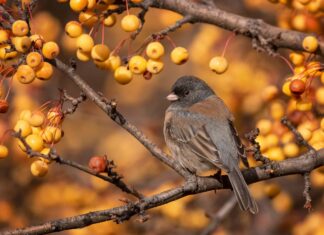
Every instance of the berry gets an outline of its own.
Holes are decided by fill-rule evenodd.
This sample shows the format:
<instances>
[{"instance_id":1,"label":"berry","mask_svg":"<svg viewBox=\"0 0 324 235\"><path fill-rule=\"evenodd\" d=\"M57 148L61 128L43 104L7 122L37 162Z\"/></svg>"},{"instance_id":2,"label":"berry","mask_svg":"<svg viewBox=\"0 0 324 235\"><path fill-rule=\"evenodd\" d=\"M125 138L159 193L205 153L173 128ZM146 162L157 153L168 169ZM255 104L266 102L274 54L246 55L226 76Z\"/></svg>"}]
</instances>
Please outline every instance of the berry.
<instances>
[{"instance_id":1,"label":"berry","mask_svg":"<svg viewBox=\"0 0 324 235\"><path fill-rule=\"evenodd\" d=\"M95 12L91 11L87 11L83 12L84 11L80 12L79 17L78 16L79 22L83 25L91 27L98 21L98 17Z\"/></svg>"},{"instance_id":2,"label":"berry","mask_svg":"<svg viewBox=\"0 0 324 235\"><path fill-rule=\"evenodd\" d=\"M77 21L72 21L68 22L65 26L65 31L68 36L74 38L78 37L82 34L83 30L81 24Z\"/></svg>"},{"instance_id":3,"label":"berry","mask_svg":"<svg viewBox=\"0 0 324 235\"><path fill-rule=\"evenodd\" d=\"M27 56L26 58L26 62L28 66L32 67L30 68L35 68L37 67L42 63L43 59L42 55L40 53L36 52L30 52Z\"/></svg>"},{"instance_id":4,"label":"berry","mask_svg":"<svg viewBox=\"0 0 324 235\"><path fill-rule=\"evenodd\" d=\"M270 120L266 119L261 119L257 122L256 126L259 130L261 135L266 135L270 133L272 126L272 124Z\"/></svg>"},{"instance_id":5,"label":"berry","mask_svg":"<svg viewBox=\"0 0 324 235\"><path fill-rule=\"evenodd\" d=\"M127 15L123 17L121 21L121 26L124 31L129 32L133 32L137 30L140 27L141 23L140 19L135 15Z\"/></svg>"},{"instance_id":6,"label":"berry","mask_svg":"<svg viewBox=\"0 0 324 235\"><path fill-rule=\"evenodd\" d=\"M275 197L279 194L281 190L278 184L274 183L269 183L265 184L263 189L266 196L271 199Z\"/></svg>"},{"instance_id":7,"label":"berry","mask_svg":"<svg viewBox=\"0 0 324 235\"><path fill-rule=\"evenodd\" d=\"M48 171L48 164L44 161L41 159L37 159L39 160L34 161L31 165L30 169L33 176L40 177L42 177L46 175Z\"/></svg>"},{"instance_id":8,"label":"berry","mask_svg":"<svg viewBox=\"0 0 324 235\"><path fill-rule=\"evenodd\" d=\"M80 35L77 39L77 47L83 52L91 52L92 48L94 47L94 43L93 39L90 35L86 34L84 34Z\"/></svg>"},{"instance_id":9,"label":"berry","mask_svg":"<svg viewBox=\"0 0 324 235\"><path fill-rule=\"evenodd\" d=\"M107 160L105 156L92 156L89 161L88 165L90 169L91 169L97 173L105 172L105 171L107 167Z\"/></svg>"},{"instance_id":10,"label":"berry","mask_svg":"<svg viewBox=\"0 0 324 235\"><path fill-rule=\"evenodd\" d=\"M47 126L43 131L41 135L44 141L45 142L49 144L53 143L57 143L62 137L62 133L61 129L53 126Z\"/></svg>"},{"instance_id":11,"label":"berry","mask_svg":"<svg viewBox=\"0 0 324 235\"><path fill-rule=\"evenodd\" d=\"M91 51L91 56L93 60L97 61L102 62L108 59L110 53L110 49L106 45L102 44L98 44L94 46Z\"/></svg>"},{"instance_id":12,"label":"berry","mask_svg":"<svg viewBox=\"0 0 324 235\"><path fill-rule=\"evenodd\" d=\"M9 152L7 147L1 144L0 147L0 159L3 159L7 157Z\"/></svg>"},{"instance_id":13,"label":"berry","mask_svg":"<svg viewBox=\"0 0 324 235\"><path fill-rule=\"evenodd\" d=\"M294 143L289 143L285 145L284 146L283 151L287 158L288 157L296 157L298 155L299 151L299 150L298 146Z\"/></svg>"},{"instance_id":14,"label":"berry","mask_svg":"<svg viewBox=\"0 0 324 235\"><path fill-rule=\"evenodd\" d=\"M46 117L50 124L53 125L58 125L62 122L63 118L63 115L57 108L53 108L49 110Z\"/></svg>"},{"instance_id":15,"label":"berry","mask_svg":"<svg viewBox=\"0 0 324 235\"><path fill-rule=\"evenodd\" d=\"M305 56L301 53L291 52L293 53L290 53L289 57L291 61L295 66L299 66L303 65L305 58Z\"/></svg>"},{"instance_id":16,"label":"berry","mask_svg":"<svg viewBox=\"0 0 324 235\"><path fill-rule=\"evenodd\" d=\"M214 72L218 74L221 74L225 72L228 68L228 63L225 57L219 56L215 56L217 57L214 57L210 60L209 65L210 69Z\"/></svg>"},{"instance_id":17,"label":"berry","mask_svg":"<svg viewBox=\"0 0 324 235\"><path fill-rule=\"evenodd\" d=\"M32 133L32 130L30 125L28 121L24 120L18 120L14 128L15 133L16 132L20 132L18 131L22 132L20 133L22 137L25 137Z\"/></svg>"},{"instance_id":18,"label":"berry","mask_svg":"<svg viewBox=\"0 0 324 235\"><path fill-rule=\"evenodd\" d=\"M12 38L12 42L13 42L15 48L18 52L25 53L28 51L31 46L32 42L30 38L26 36L21 36L23 37L16 37Z\"/></svg>"},{"instance_id":19,"label":"berry","mask_svg":"<svg viewBox=\"0 0 324 235\"><path fill-rule=\"evenodd\" d=\"M79 49L77 49L76 53L76 57L81 61L85 62L90 60L91 58L91 53L89 52L84 52Z\"/></svg>"},{"instance_id":20,"label":"berry","mask_svg":"<svg viewBox=\"0 0 324 235\"><path fill-rule=\"evenodd\" d=\"M147 63L144 57L137 55L131 58L129 62L129 68L132 73L137 74L142 74L146 71L146 67Z\"/></svg>"},{"instance_id":21,"label":"berry","mask_svg":"<svg viewBox=\"0 0 324 235\"><path fill-rule=\"evenodd\" d=\"M29 31L29 27L26 21L20 20L15 21L12 25L12 29L11 27L12 33L16 36L23 36L27 35Z\"/></svg>"},{"instance_id":22,"label":"berry","mask_svg":"<svg viewBox=\"0 0 324 235\"><path fill-rule=\"evenodd\" d=\"M70 0L69 4L71 9L74 11L78 12L81 11L86 8L88 4L88 0Z\"/></svg>"},{"instance_id":23,"label":"berry","mask_svg":"<svg viewBox=\"0 0 324 235\"><path fill-rule=\"evenodd\" d=\"M163 45L159 42L155 41L157 42L152 42L147 45L146 49L146 53L149 58L154 59L158 59L164 55L164 49Z\"/></svg>"},{"instance_id":24,"label":"berry","mask_svg":"<svg viewBox=\"0 0 324 235\"><path fill-rule=\"evenodd\" d=\"M115 70L114 75L115 80L120 84L124 84L123 85L130 83L133 78L133 75L131 71L125 66L120 66Z\"/></svg>"},{"instance_id":25,"label":"berry","mask_svg":"<svg viewBox=\"0 0 324 235\"><path fill-rule=\"evenodd\" d=\"M26 109L26 110L21 111L19 117L19 119L24 120L28 122L29 122L30 118L31 118L32 112L30 110Z\"/></svg>"},{"instance_id":26,"label":"berry","mask_svg":"<svg viewBox=\"0 0 324 235\"><path fill-rule=\"evenodd\" d=\"M30 38L33 44L36 49L41 49L44 43L44 39L41 35L35 34L33 35L31 35Z\"/></svg>"},{"instance_id":27,"label":"berry","mask_svg":"<svg viewBox=\"0 0 324 235\"><path fill-rule=\"evenodd\" d=\"M114 71L119 67L121 66L122 62L120 57L118 56L110 55L109 59L108 57L109 65L110 69L113 71Z\"/></svg>"},{"instance_id":28,"label":"berry","mask_svg":"<svg viewBox=\"0 0 324 235\"><path fill-rule=\"evenodd\" d=\"M60 51L58 46L55 42L51 41L50 42L46 42L43 46L42 50L42 54L43 54L45 58L49 59L53 59L58 56L59 52Z\"/></svg>"},{"instance_id":29,"label":"berry","mask_svg":"<svg viewBox=\"0 0 324 235\"><path fill-rule=\"evenodd\" d=\"M324 105L324 86L321 87L317 89L315 94L315 98L318 104L323 105Z\"/></svg>"},{"instance_id":30,"label":"berry","mask_svg":"<svg viewBox=\"0 0 324 235\"><path fill-rule=\"evenodd\" d=\"M290 85L291 81L287 81L283 84L282 88L282 92L288 96L292 96L291 90L290 89Z\"/></svg>"},{"instance_id":31,"label":"berry","mask_svg":"<svg viewBox=\"0 0 324 235\"><path fill-rule=\"evenodd\" d=\"M317 50L318 46L318 41L316 37L312 36L306 36L303 41L302 44L304 49L309 52L315 52Z\"/></svg>"},{"instance_id":32,"label":"berry","mask_svg":"<svg viewBox=\"0 0 324 235\"><path fill-rule=\"evenodd\" d=\"M109 70L110 68L110 64L109 59L106 60L102 62L96 61L94 61L94 62L97 67L97 68L105 70Z\"/></svg>"},{"instance_id":33,"label":"berry","mask_svg":"<svg viewBox=\"0 0 324 235\"><path fill-rule=\"evenodd\" d=\"M51 77L53 73L53 69L52 65L47 62L42 62L38 69L36 71L36 77L41 80L49 80Z\"/></svg>"},{"instance_id":34,"label":"berry","mask_svg":"<svg viewBox=\"0 0 324 235\"><path fill-rule=\"evenodd\" d=\"M2 99L0 99L0 113L6 113L7 112L9 108L9 104L6 100Z\"/></svg>"},{"instance_id":35,"label":"berry","mask_svg":"<svg viewBox=\"0 0 324 235\"><path fill-rule=\"evenodd\" d=\"M292 94L297 95L295 96L299 96L304 93L304 92L306 88L305 82L299 79L294 79L296 80L291 81L289 87L290 90Z\"/></svg>"},{"instance_id":36,"label":"berry","mask_svg":"<svg viewBox=\"0 0 324 235\"><path fill-rule=\"evenodd\" d=\"M114 26L116 22L116 16L114 15L109 15L109 16L105 18L103 22L105 26L110 27Z\"/></svg>"},{"instance_id":37,"label":"berry","mask_svg":"<svg viewBox=\"0 0 324 235\"><path fill-rule=\"evenodd\" d=\"M157 74L161 72L162 71L164 67L164 63L163 62L159 60L154 60L150 59L147 61L147 65L146 67L147 71L153 74Z\"/></svg>"},{"instance_id":38,"label":"berry","mask_svg":"<svg viewBox=\"0 0 324 235\"><path fill-rule=\"evenodd\" d=\"M12 59L16 57L18 53L14 49L12 46L4 44L5 45L0 45L0 59L5 60L7 60Z\"/></svg>"},{"instance_id":39,"label":"berry","mask_svg":"<svg viewBox=\"0 0 324 235\"><path fill-rule=\"evenodd\" d=\"M324 130L324 118L322 118L320 123L320 127L323 132Z\"/></svg>"},{"instance_id":40,"label":"berry","mask_svg":"<svg viewBox=\"0 0 324 235\"><path fill-rule=\"evenodd\" d=\"M131 0L131 2L136 3L140 3L144 1L142 0Z\"/></svg>"},{"instance_id":41,"label":"berry","mask_svg":"<svg viewBox=\"0 0 324 235\"><path fill-rule=\"evenodd\" d=\"M27 145L34 151L41 151L43 148L43 144L44 144L43 140L41 136L36 134L31 134L27 136L25 140L26 140Z\"/></svg>"},{"instance_id":42,"label":"berry","mask_svg":"<svg viewBox=\"0 0 324 235\"><path fill-rule=\"evenodd\" d=\"M277 87L273 85L269 85L271 86L268 86L264 89L263 90L261 94L262 98L264 101L268 102L272 100L277 97L279 92Z\"/></svg>"},{"instance_id":43,"label":"berry","mask_svg":"<svg viewBox=\"0 0 324 235\"><path fill-rule=\"evenodd\" d=\"M189 58L189 54L186 48L182 47L175 47L171 52L171 59L175 64L180 65L186 62Z\"/></svg>"},{"instance_id":44,"label":"berry","mask_svg":"<svg viewBox=\"0 0 324 235\"><path fill-rule=\"evenodd\" d=\"M298 100L296 104L296 106L297 110L302 111L310 111L312 108L312 102L304 100Z\"/></svg>"},{"instance_id":45,"label":"berry","mask_svg":"<svg viewBox=\"0 0 324 235\"><path fill-rule=\"evenodd\" d=\"M14 76L18 81L24 84L28 84L34 81L35 77L35 73L33 69L28 65L20 65L17 70L17 71Z\"/></svg>"},{"instance_id":46,"label":"berry","mask_svg":"<svg viewBox=\"0 0 324 235\"><path fill-rule=\"evenodd\" d=\"M270 113L273 119L275 120L279 120L284 116L285 112L285 110L282 103L280 102L273 102L270 107Z\"/></svg>"},{"instance_id":47,"label":"berry","mask_svg":"<svg viewBox=\"0 0 324 235\"><path fill-rule=\"evenodd\" d=\"M29 123L34 127L39 127L43 124L45 120L45 116L42 112L38 111L34 112L33 112L29 119Z\"/></svg>"},{"instance_id":48,"label":"berry","mask_svg":"<svg viewBox=\"0 0 324 235\"><path fill-rule=\"evenodd\" d=\"M8 31L1 29L0 30L0 44L6 43L9 39L9 35Z\"/></svg>"}]
</instances>

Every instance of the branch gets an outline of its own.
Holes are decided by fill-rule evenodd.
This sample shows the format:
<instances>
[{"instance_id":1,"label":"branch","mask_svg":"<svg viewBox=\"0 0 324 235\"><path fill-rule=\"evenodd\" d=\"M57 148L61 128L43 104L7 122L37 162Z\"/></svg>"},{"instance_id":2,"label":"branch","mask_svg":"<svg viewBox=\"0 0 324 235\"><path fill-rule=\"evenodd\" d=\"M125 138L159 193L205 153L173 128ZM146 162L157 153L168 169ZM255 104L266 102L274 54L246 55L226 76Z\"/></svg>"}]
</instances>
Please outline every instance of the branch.
<instances>
[{"instance_id":1,"label":"branch","mask_svg":"<svg viewBox=\"0 0 324 235\"><path fill-rule=\"evenodd\" d=\"M108 175L108 176L103 175L96 172L82 165L70 160L65 159L59 156L54 149L51 149L50 153L48 154L43 154L32 150L30 146L27 144L26 140L22 137L20 133L16 132L13 132L12 135L16 138L20 140L23 144L26 150L25 151L29 157L39 157L64 165L66 165L79 170L108 182L114 185L123 191L136 197L139 199L143 198L143 195L133 188L128 187L121 179L123 177L121 177L115 173L113 176Z\"/></svg>"},{"instance_id":2,"label":"branch","mask_svg":"<svg viewBox=\"0 0 324 235\"><path fill-rule=\"evenodd\" d=\"M62 231L70 229L81 228L93 224L111 220L119 223L129 219L134 215L143 213L143 211L159 206L189 195L196 194L217 189L228 189L231 187L227 176L222 176L223 185L213 177L197 177L197 185L191 182L187 182L182 186L169 190L144 198L136 202L130 202L125 205L105 210L97 211L71 217L56 220L35 226L3 232L2 235L30 235L45 234ZM270 164L274 171L270 173L262 167L259 167L247 169L242 172L247 183L249 184L274 178L294 174L301 174L309 172L318 167L324 165L324 149L322 149L317 152L317 158L311 158L309 152L295 158L291 158L280 162L274 162Z\"/></svg>"}]
</instances>

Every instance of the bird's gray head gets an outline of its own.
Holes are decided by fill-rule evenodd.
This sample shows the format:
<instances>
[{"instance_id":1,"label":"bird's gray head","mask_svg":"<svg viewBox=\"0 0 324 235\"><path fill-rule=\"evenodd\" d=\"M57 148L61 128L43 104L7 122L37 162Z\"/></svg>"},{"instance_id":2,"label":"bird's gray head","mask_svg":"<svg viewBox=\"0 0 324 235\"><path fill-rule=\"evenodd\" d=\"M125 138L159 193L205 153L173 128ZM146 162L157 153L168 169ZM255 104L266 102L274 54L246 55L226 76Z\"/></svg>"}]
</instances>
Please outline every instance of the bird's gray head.
<instances>
[{"instance_id":1,"label":"bird's gray head","mask_svg":"<svg viewBox=\"0 0 324 235\"><path fill-rule=\"evenodd\" d=\"M172 87L172 93L167 96L167 99L172 102L173 106L174 105L185 107L190 106L205 99L210 96L215 94L211 88L207 85L207 83L200 79L196 77L192 76L183 76L178 79Z\"/></svg>"}]
</instances>

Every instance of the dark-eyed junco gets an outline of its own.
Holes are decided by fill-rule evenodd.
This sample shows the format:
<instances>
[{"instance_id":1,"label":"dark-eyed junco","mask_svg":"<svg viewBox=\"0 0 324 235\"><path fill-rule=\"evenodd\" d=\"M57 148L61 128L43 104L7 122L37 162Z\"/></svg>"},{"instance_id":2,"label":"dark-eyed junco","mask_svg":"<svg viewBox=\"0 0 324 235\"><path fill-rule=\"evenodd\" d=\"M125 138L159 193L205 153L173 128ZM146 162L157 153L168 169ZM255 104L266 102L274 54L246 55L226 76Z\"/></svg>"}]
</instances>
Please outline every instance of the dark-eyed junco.
<instances>
[{"instance_id":1,"label":"dark-eyed junco","mask_svg":"<svg viewBox=\"0 0 324 235\"><path fill-rule=\"evenodd\" d=\"M164 126L164 134L166 143L170 150L173 157L186 169L192 173L196 174L204 170L215 169L222 169L227 173L235 195L242 210L248 210L254 214L258 212L257 204L250 194L248 187L242 175L238 165L240 157L245 157L244 147L241 143L233 123L234 118L224 103L205 82L193 76L183 76L176 81L172 88L172 93L167 96L167 99L172 102L166 111Z\"/></svg>"}]
</instances>

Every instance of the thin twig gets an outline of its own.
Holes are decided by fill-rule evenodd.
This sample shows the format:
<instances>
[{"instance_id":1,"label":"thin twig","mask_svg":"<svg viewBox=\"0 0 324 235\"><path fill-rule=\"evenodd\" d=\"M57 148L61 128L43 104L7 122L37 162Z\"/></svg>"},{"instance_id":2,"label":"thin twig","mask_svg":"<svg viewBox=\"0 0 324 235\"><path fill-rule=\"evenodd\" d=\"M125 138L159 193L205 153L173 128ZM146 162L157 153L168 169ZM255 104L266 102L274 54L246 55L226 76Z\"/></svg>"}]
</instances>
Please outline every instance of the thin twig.
<instances>
[{"instance_id":1,"label":"thin twig","mask_svg":"<svg viewBox=\"0 0 324 235\"><path fill-rule=\"evenodd\" d=\"M249 141L252 145L252 150L254 159L257 161L261 161L265 165L270 163L272 161L266 157L262 155L260 145L256 140L256 139L259 134L259 130L260 129L256 128L245 135L245 136Z\"/></svg>"},{"instance_id":2,"label":"thin twig","mask_svg":"<svg viewBox=\"0 0 324 235\"><path fill-rule=\"evenodd\" d=\"M308 209L310 211L312 207L311 201L312 203L312 201L310 193L311 189L310 174L311 173L307 172L303 174L304 180L304 187L303 196L305 197L305 201L304 208Z\"/></svg>"}]
</instances>

